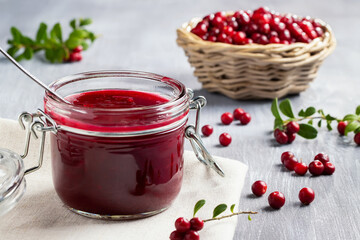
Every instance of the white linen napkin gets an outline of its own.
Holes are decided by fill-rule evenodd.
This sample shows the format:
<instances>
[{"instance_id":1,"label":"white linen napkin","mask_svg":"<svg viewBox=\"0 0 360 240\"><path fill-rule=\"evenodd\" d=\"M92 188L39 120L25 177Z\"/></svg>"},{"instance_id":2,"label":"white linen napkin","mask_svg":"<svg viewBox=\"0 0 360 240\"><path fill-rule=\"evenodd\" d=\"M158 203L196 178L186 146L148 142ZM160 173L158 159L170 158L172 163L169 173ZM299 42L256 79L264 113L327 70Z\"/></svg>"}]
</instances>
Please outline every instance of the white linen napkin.
<instances>
[{"instance_id":1,"label":"white linen napkin","mask_svg":"<svg viewBox=\"0 0 360 240\"><path fill-rule=\"evenodd\" d=\"M247 170L247 166L237 161L218 157L214 157L227 175L223 179L212 170L207 168L197 160L194 154L189 151L185 151L185 171L182 189L179 195L168 210L158 215L143 219L130 221L111 221L90 219L76 214L67 209L58 197L53 187L50 162L50 150L48 142L45 149L44 163L41 169L26 176L27 188L24 197L13 210L0 218L0 239L13 240L23 239L76 240L108 239L125 240L135 240L142 239L159 240L168 239L171 232L175 230L174 223L179 216L191 218L194 205L198 200L203 199L207 201L204 207L196 214L203 219L211 217L213 208L220 203L225 203L229 206L234 203L238 204L245 177ZM8 148L20 154L24 150L25 134L15 120L0 119L0 148ZM204 229L199 232L201 239L210 240L232 240L236 228L237 216L217 221L206 222ZM37 164L39 140L33 140L30 147L30 152L25 161L26 169Z\"/></svg>"}]
</instances>

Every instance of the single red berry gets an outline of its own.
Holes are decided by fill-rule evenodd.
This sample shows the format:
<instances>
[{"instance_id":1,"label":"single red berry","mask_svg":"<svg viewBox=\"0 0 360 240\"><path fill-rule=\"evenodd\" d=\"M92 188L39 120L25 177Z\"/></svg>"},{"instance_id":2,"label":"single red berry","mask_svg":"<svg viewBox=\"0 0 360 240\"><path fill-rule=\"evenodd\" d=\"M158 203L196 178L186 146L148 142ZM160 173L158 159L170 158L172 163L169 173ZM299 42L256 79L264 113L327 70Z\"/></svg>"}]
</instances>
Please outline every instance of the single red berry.
<instances>
[{"instance_id":1,"label":"single red berry","mask_svg":"<svg viewBox=\"0 0 360 240\"><path fill-rule=\"evenodd\" d=\"M83 51L83 47L80 45L76 47L71 51L74 52L82 52Z\"/></svg>"},{"instance_id":2,"label":"single red berry","mask_svg":"<svg viewBox=\"0 0 360 240\"><path fill-rule=\"evenodd\" d=\"M232 36L234 33L234 29L230 26L224 26L222 30L222 32L226 34L228 36Z\"/></svg>"},{"instance_id":3,"label":"single red berry","mask_svg":"<svg viewBox=\"0 0 360 240\"><path fill-rule=\"evenodd\" d=\"M227 16L225 12L223 11L219 11L221 12L216 12L214 16L217 17L221 17L222 19L226 19Z\"/></svg>"},{"instance_id":4,"label":"single red berry","mask_svg":"<svg viewBox=\"0 0 360 240\"><path fill-rule=\"evenodd\" d=\"M219 42L228 43L228 36L224 33L220 33L217 37L217 41Z\"/></svg>"},{"instance_id":5,"label":"single red berry","mask_svg":"<svg viewBox=\"0 0 360 240\"><path fill-rule=\"evenodd\" d=\"M250 38L246 38L245 40L245 44L252 44L253 42L254 41Z\"/></svg>"},{"instance_id":6,"label":"single red berry","mask_svg":"<svg viewBox=\"0 0 360 240\"><path fill-rule=\"evenodd\" d=\"M323 36L324 32L322 28L320 27L316 27L315 30L317 34L318 38L319 37Z\"/></svg>"},{"instance_id":7,"label":"single red berry","mask_svg":"<svg viewBox=\"0 0 360 240\"><path fill-rule=\"evenodd\" d=\"M173 231L170 235L170 240L183 240L184 238L184 233L177 231Z\"/></svg>"},{"instance_id":8,"label":"single red berry","mask_svg":"<svg viewBox=\"0 0 360 240\"><path fill-rule=\"evenodd\" d=\"M356 144L360 146L360 133L356 133L354 137L354 140Z\"/></svg>"},{"instance_id":9,"label":"single red berry","mask_svg":"<svg viewBox=\"0 0 360 240\"><path fill-rule=\"evenodd\" d=\"M237 21L236 22L236 18L232 17L231 20L228 21L228 26L232 27L235 31L239 29L239 25Z\"/></svg>"},{"instance_id":10,"label":"single red berry","mask_svg":"<svg viewBox=\"0 0 360 240\"><path fill-rule=\"evenodd\" d=\"M324 153L321 153L317 154L314 158L314 160L318 160L324 164L327 162L331 161L330 160L328 155Z\"/></svg>"},{"instance_id":11,"label":"single red berry","mask_svg":"<svg viewBox=\"0 0 360 240\"><path fill-rule=\"evenodd\" d=\"M333 164L330 162L326 162L324 165L324 169L323 174L326 175L331 175L335 172L335 168L334 164Z\"/></svg>"},{"instance_id":12,"label":"single red berry","mask_svg":"<svg viewBox=\"0 0 360 240\"><path fill-rule=\"evenodd\" d=\"M178 218L175 222L175 227L178 232L186 232L190 230L191 224L190 226L190 221L185 218L182 217Z\"/></svg>"},{"instance_id":13,"label":"single red berry","mask_svg":"<svg viewBox=\"0 0 360 240\"><path fill-rule=\"evenodd\" d=\"M270 37L270 38L269 42L275 44L279 44L280 43L280 39L278 37L274 36Z\"/></svg>"},{"instance_id":14,"label":"single red berry","mask_svg":"<svg viewBox=\"0 0 360 240\"><path fill-rule=\"evenodd\" d=\"M264 34L269 34L271 30L270 25L267 23L263 24L262 23L259 27L259 31Z\"/></svg>"},{"instance_id":15,"label":"single red berry","mask_svg":"<svg viewBox=\"0 0 360 240\"><path fill-rule=\"evenodd\" d=\"M271 31L268 35L269 38L274 37L278 37L279 36L277 32L275 31Z\"/></svg>"},{"instance_id":16,"label":"single red berry","mask_svg":"<svg viewBox=\"0 0 360 240\"><path fill-rule=\"evenodd\" d=\"M226 112L221 115L221 120L223 124L228 125L232 123L233 119L234 119L232 114L230 112Z\"/></svg>"},{"instance_id":17,"label":"single red berry","mask_svg":"<svg viewBox=\"0 0 360 240\"><path fill-rule=\"evenodd\" d=\"M254 33L251 35L251 39L255 42L258 42L259 38L260 40L261 34L259 33Z\"/></svg>"},{"instance_id":18,"label":"single red berry","mask_svg":"<svg viewBox=\"0 0 360 240\"><path fill-rule=\"evenodd\" d=\"M294 133L291 134L287 133L288 138L288 142L289 144L293 142L295 140L296 136L296 134Z\"/></svg>"},{"instance_id":19,"label":"single red berry","mask_svg":"<svg viewBox=\"0 0 360 240\"><path fill-rule=\"evenodd\" d=\"M292 157L286 158L284 161L284 165L289 171L293 171L298 162L298 161L294 156Z\"/></svg>"},{"instance_id":20,"label":"single red berry","mask_svg":"<svg viewBox=\"0 0 360 240\"><path fill-rule=\"evenodd\" d=\"M259 197L266 193L267 189L267 185L264 181L258 180L253 183L251 188L254 195L259 196Z\"/></svg>"},{"instance_id":21,"label":"single red berry","mask_svg":"<svg viewBox=\"0 0 360 240\"><path fill-rule=\"evenodd\" d=\"M237 32L236 31L234 35L233 36L233 42L238 45L241 45L245 44L246 35L245 32L241 31Z\"/></svg>"},{"instance_id":22,"label":"single red berry","mask_svg":"<svg viewBox=\"0 0 360 240\"><path fill-rule=\"evenodd\" d=\"M222 17L216 16L211 20L211 25L216 27L220 27L219 28L224 26L223 19Z\"/></svg>"},{"instance_id":23,"label":"single red berry","mask_svg":"<svg viewBox=\"0 0 360 240\"><path fill-rule=\"evenodd\" d=\"M294 153L293 153L289 151L285 151L287 152L283 152L281 156L281 161L284 165L285 158L286 159L290 158L295 157Z\"/></svg>"},{"instance_id":24,"label":"single red berry","mask_svg":"<svg viewBox=\"0 0 360 240\"><path fill-rule=\"evenodd\" d=\"M234 110L233 115L235 120L239 120L240 119L240 115L241 115L246 112L241 108L238 108Z\"/></svg>"},{"instance_id":25,"label":"single red berry","mask_svg":"<svg viewBox=\"0 0 360 240\"><path fill-rule=\"evenodd\" d=\"M295 166L294 169L296 174L301 175L301 176L305 175L308 169L307 165L306 164L302 162L298 162Z\"/></svg>"},{"instance_id":26,"label":"single red berry","mask_svg":"<svg viewBox=\"0 0 360 240\"><path fill-rule=\"evenodd\" d=\"M184 240L199 240L200 238L200 237L197 231L191 230L189 231L185 234Z\"/></svg>"},{"instance_id":27,"label":"single red berry","mask_svg":"<svg viewBox=\"0 0 360 240\"><path fill-rule=\"evenodd\" d=\"M220 29L216 27L215 27L211 28L211 29L209 33L210 36L215 36L215 37L220 34Z\"/></svg>"},{"instance_id":28,"label":"single red berry","mask_svg":"<svg viewBox=\"0 0 360 240\"><path fill-rule=\"evenodd\" d=\"M230 135L227 133L222 133L219 137L219 141L222 146L227 146L231 143L232 139Z\"/></svg>"},{"instance_id":29,"label":"single red berry","mask_svg":"<svg viewBox=\"0 0 360 240\"><path fill-rule=\"evenodd\" d=\"M258 41L258 43L264 45L269 44L269 40L266 35L261 35Z\"/></svg>"},{"instance_id":30,"label":"single red berry","mask_svg":"<svg viewBox=\"0 0 360 240\"><path fill-rule=\"evenodd\" d=\"M309 164L309 171L312 175L317 176L322 174L324 170L324 166L323 163L317 160L314 161Z\"/></svg>"},{"instance_id":31,"label":"single red berry","mask_svg":"<svg viewBox=\"0 0 360 240\"><path fill-rule=\"evenodd\" d=\"M337 129L340 135L344 135L345 131L345 129L348 123L346 122L348 121L340 121L338 124Z\"/></svg>"},{"instance_id":32,"label":"single red berry","mask_svg":"<svg viewBox=\"0 0 360 240\"><path fill-rule=\"evenodd\" d=\"M315 194L313 190L310 188L304 187L306 188L302 188L299 193L299 198L302 203L306 205L310 204L314 199L315 198Z\"/></svg>"},{"instance_id":33,"label":"single red berry","mask_svg":"<svg viewBox=\"0 0 360 240\"><path fill-rule=\"evenodd\" d=\"M210 125L204 125L201 130L202 130L203 135L206 136L210 136L213 132L213 127Z\"/></svg>"},{"instance_id":34,"label":"single red berry","mask_svg":"<svg viewBox=\"0 0 360 240\"><path fill-rule=\"evenodd\" d=\"M199 230L203 229L204 224L203 220L199 219L201 218L195 217L190 220L191 228L192 230L197 231L201 231Z\"/></svg>"},{"instance_id":35,"label":"single red berry","mask_svg":"<svg viewBox=\"0 0 360 240\"><path fill-rule=\"evenodd\" d=\"M287 29L282 30L284 31L279 31L279 36L280 40L286 40L290 42L291 40L291 35L289 30Z\"/></svg>"},{"instance_id":36,"label":"single red berry","mask_svg":"<svg viewBox=\"0 0 360 240\"><path fill-rule=\"evenodd\" d=\"M293 23L293 19L291 15L292 14L287 14L281 18L281 22L285 23L287 25L291 25L289 24Z\"/></svg>"},{"instance_id":37,"label":"single red berry","mask_svg":"<svg viewBox=\"0 0 360 240\"><path fill-rule=\"evenodd\" d=\"M216 36L210 36L212 35L208 36L207 41L216 42L217 40Z\"/></svg>"},{"instance_id":38,"label":"single red berry","mask_svg":"<svg viewBox=\"0 0 360 240\"><path fill-rule=\"evenodd\" d=\"M285 203L285 197L281 192L277 191L276 191L274 192L273 192L269 195L268 200L269 205L274 209L280 209Z\"/></svg>"},{"instance_id":39,"label":"single red berry","mask_svg":"<svg viewBox=\"0 0 360 240\"><path fill-rule=\"evenodd\" d=\"M205 23L201 22L200 22L196 25L197 26L190 31L200 37L206 34L208 30L208 28Z\"/></svg>"},{"instance_id":40,"label":"single red berry","mask_svg":"<svg viewBox=\"0 0 360 240\"><path fill-rule=\"evenodd\" d=\"M266 7L259 7L258 9L254 10L254 14L259 14L257 13L261 14L264 14L269 12L269 8L265 6Z\"/></svg>"},{"instance_id":41,"label":"single red berry","mask_svg":"<svg viewBox=\"0 0 360 240\"><path fill-rule=\"evenodd\" d=\"M240 25L246 25L250 23L250 19L249 15L244 12L241 12L239 11L234 14L234 15L237 20L237 21L239 24Z\"/></svg>"},{"instance_id":42,"label":"single red berry","mask_svg":"<svg viewBox=\"0 0 360 240\"><path fill-rule=\"evenodd\" d=\"M290 44L290 42L286 40L281 40L280 43L282 44L286 44L286 45Z\"/></svg>"},{"instance_id":43,"label":"single red berry","mask_svg":"<svg viewBox=\"0 0 360 240\"><path fill-rule=\"evenodd\" d=\"M276 131L275 137L276 141L280 144L284 144L288 143L288 138L287 134L283 131L279 130L280 131Z\"/></svg>"},{"instance_id":44,"label":"single red berry","mask_svg":"<svg viewBox=\"0 0 360 240\"><path fill-rule=\"evenodd\" d=\"M210 14L206 16L202 19L205 21L209 21L209 22L213 20L215 16L214 14Z\"/></svg>"},{"instance_id":45,"label":"single red berry","mask_svg":"<svg viewBox=\"0 0 360 240\"><path fill-rule=\"evenodd\" d=\"M71 62L80 61L82 60L82 56L80 52L73 52L71 53L70 53L69 57L69 61Z\"/></svg>"},{"instance_id":46,"label":"single red berry","mask_svg":"<svg viewBox=\"0 0 360 240\"><path fill-rule=\"evenodd\" d=\"M298 123L293 121L290 122L286 125L287 133L291 133L290 134L294 133L298 133L300 129L300 127Z\"/></svg>"},{"instance_id":47,"label":"single red berry","mask_svg":"<svg viewBox=\"0 0 360 240\"><path fill-rule=\"evenodd\" d=\"M246 113L241 114L239 118L240 121L242 125L247 125L251 120L251 116L250 114L245 112Z\"/></svg>"},{"instance_id":48,"label":"single red berry","mask_svg":"<svg viewBox=\"0 0 360 240\"><path fill-rule=\"evenodd\" d=\"M250 35L257 32L258 30L258 26L256 24L252 23L248 24L250 25L247 25L245 29L244 29L246 33Z\"/></svg>"}]
</instances>

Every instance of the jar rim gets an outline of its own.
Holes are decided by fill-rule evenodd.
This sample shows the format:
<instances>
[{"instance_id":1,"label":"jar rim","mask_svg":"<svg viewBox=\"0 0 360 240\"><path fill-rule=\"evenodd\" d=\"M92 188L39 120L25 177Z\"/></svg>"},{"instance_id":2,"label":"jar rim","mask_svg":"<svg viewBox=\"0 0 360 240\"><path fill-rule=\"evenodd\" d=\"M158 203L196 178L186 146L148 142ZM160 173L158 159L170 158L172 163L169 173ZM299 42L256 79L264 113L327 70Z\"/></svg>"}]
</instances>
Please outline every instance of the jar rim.
<instances>
[{"instance_id":1,"label":"jar rim","mask_svg":"<svg viewBox=\"0 0 360 240\"><path fill-rule=\"evenodd\" d=\"M111 112L121 112L136 111L149 110L154 109L160 107L168 107L175 104L180 101L182 101L182 98L186 97L186 88L184 84L177 80L157 74L149 72L142 71L124 70L99 70L97 71L91 71L74 74L63 77L50 83L49 88L52 90L56 91L67 84L79 81L93 78L108 77L119 77L140 78L153 80L161 82L173 87L179 90L178 95L164 103L153 105L137 107L121 108L107 108L97 107L91 109L96 111ZM55 104L61 106L67 106L80 111L89 109L89 107L82 106L78 106L68 103L59 101L55 96L54 98L50 92L46 91L45 94L45 98Z\"/></svg>"}]
</instances>

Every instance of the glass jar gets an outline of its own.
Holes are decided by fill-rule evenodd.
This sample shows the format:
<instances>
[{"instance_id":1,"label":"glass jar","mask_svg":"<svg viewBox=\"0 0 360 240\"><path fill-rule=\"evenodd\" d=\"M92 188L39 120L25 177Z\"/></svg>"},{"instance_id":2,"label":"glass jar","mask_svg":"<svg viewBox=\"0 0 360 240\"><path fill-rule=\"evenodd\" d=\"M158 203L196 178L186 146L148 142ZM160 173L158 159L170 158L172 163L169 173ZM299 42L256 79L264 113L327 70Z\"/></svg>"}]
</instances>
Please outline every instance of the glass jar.
<instances>
[{"instance_id":1,"label":"glass jar","mask_svg":"<svg viewBox=\"0 0 360 240\"><path fill-rule=\"evenodd\" d=\"M108 90L120 90L129 93L130 98L115 99L115 101L125 101L126 107L122 108L109 108L108 106L92 107L91 104L78 106L58 101L50 95L46 93L44 100L45 113L58 125L58 132L50 135L53 180L55 189L62 201L72 210L83 215L99 218L135 218L149 216L165 210L177 196L180 190L183 176L183 157L185 126L187 121L189 109L189 96L185 87L182 83L173 79L154 74L141 72L115 71L85 73L69 76L59 80L50 85L51 89L68 98L80 93L99 92L106 95ZM128 106L128 102L136 95L145 95L143 100L155 102L155 105L143 106ZM161 103L157 103L157 97L167 100ZM114 101L111 97L104 101Z\"/></svg>"}]
</instances>

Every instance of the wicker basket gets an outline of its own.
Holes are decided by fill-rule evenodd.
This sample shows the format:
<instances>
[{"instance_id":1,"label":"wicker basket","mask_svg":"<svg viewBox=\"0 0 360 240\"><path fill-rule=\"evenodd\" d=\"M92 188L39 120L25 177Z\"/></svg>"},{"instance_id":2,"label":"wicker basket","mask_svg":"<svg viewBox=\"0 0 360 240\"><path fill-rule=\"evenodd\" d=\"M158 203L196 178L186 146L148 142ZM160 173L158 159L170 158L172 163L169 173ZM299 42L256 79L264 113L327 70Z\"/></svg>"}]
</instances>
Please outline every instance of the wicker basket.
<instances>
[{"instance_id":1,"label":"wicker basket","mask_svg":"<svg viewBox=\"0 0 360 240\"><path fill-rule=\"evenodd\" d=\"M282 97L286 95L299 93L305 90L309 87L309 83L316 77L318 69L324 60L334 49L336 45L336 41L331 29L328 25L323 25L324 34L323 37L314 39L311 43L294 43L289 45L277 44L259 45L261 44L239 45L234 45L222 43L205 41L189 31L202 19L194 18L188 23L183 24L181 28L177 29L177 44L183 48L191 65L195 68L194 74L202 84L203 88L211 92L219 92L233 99L272 99L276 97Z\"/></svg>"}]
</instances>

